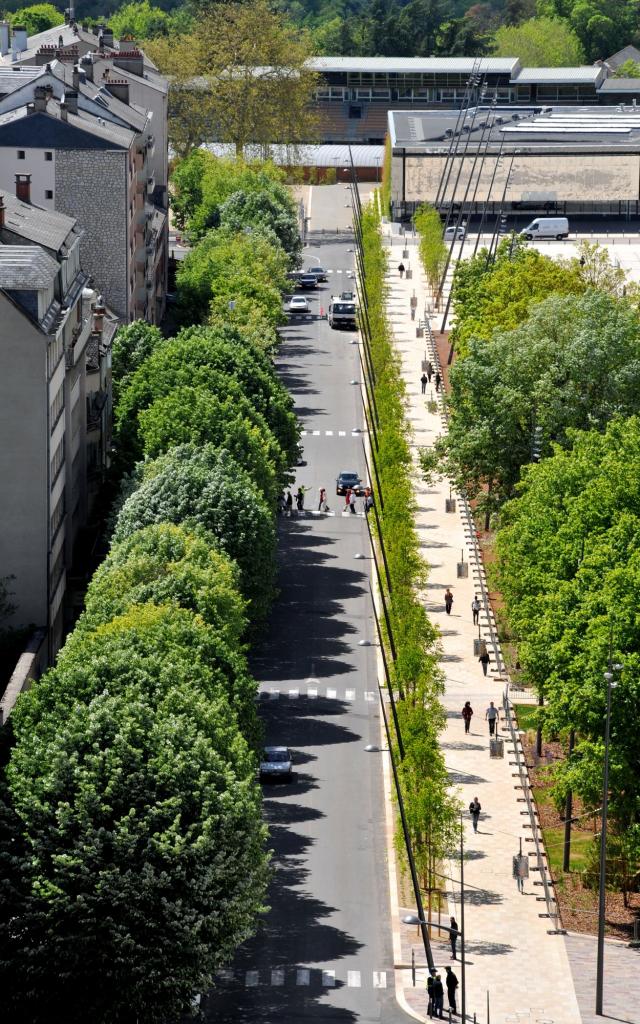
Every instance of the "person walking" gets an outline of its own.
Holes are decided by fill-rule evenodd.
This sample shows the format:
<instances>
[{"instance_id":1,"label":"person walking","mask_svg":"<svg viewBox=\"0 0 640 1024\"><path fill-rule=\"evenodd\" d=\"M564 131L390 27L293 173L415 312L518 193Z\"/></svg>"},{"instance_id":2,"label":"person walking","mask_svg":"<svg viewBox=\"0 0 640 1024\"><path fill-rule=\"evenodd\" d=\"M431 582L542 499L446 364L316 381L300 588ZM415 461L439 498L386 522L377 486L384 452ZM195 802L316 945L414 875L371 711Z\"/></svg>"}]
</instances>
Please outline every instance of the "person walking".
<instances>
[{"instance_id":1,"label":"person walking","mask_svg":"<svg viewBox=\"0 0 640 1024\"><path fill-rule=\"evenodd\" d=\"M285 502L286 508L286 514L290 517L292 513L293 503L293 498L290 490L288 490L286 496Z\"/></svg>"},{"instance_id":2,"label":"person walking","mask_svg":"<svg viewBox=\"0 0 640 1024\"><path fill-rule=\"evenodd\" d=\"M451 591L448 587L445 592L444 597L445 608L447 615L450 615L454 598Z\"/></svg>"},{"instance_id":3,"label":"person walking","mask_svg":"<svg viewBox=\"0 0 640 1024\"><path fill-rule=\"evenodd\" d=\"M457 958L456 953L456 949L459 933L458 925L453 915L450 919L450 924L449 935L451 950L451 959L456 960Z\"/></svg>"},{"instance_id":4,"label":"person walking","mask_svg":"<svg viewBox=\"0 0 640 1024\"><path fill-rule=\"evenodd\" d=\"M403 278L405 271L405 267L403 263L401 262L398 266L398 271L401 279Z\"/></svg>"},{"instance_id":5,"label":"person walking","mask_svg":"<svg viewBox=\"0 0 640 1024\"><path fill-rule=\"evenodd\" d=\"M473 715L473 710L471 706L470 701L466 701L461 713L464 721L465 734L468 734L470 730L470 725L471 719Z\"/></svg>"},{"instance_id":6,"label":"person walking","mask_svg":"<svg viewBox=\"0 0 640 1024\"><path fill-rule=\"evenodd\" d=\"M486 643L482 642L481 647L481 652L478 660L481 663L484 676L487 676L488 667L490 662L490 657L486 645Z\"/></svg>"},{"instance_id":7,"label":"person walking","mask_svg":"<svg viewBox=\"0 0 640 1024\"><path fill-rule=\"evenodd\" d=\"M355 490L352 490L349 497L349 509L351 514L356 514L356 495Z\"/></svg>"},{"instance_id":8,"label":"person walking","mask_svg":"<svg viewBox=\"0 0 640 1024\"><path fill-rule=\"evenodd\" d=\"M326 489L323 487L319 487L319 496L318 511L327 511L326 500Z\"/></svg>"},{"instance_id":9,"label":"person walking","mask_svg":"<svg viewBox=\"0 0 640 1024\"><path fill-rule=\"evenodd\" d=\"M347 488L346 492L345 493L345 511L349 511L351 492L351 488Z\"/></svg>"},{"instance_id":10,"label":"person walking","mask_svg":"<svg viewBox=\"0 0 640 1024\"><path fill-rule=\"evenodd\" d=\"M493 701L491 701L489 706L486 710L485 718L489 724L489 735L493 737L495 733L496 723L499 714L498 710L495 706Z\"/></svg>"},{"instance_id":11,"label":"person walking","mask_svg":"<svg viewBox=\"0 0 640 1024\"><path fill-rule=\"evenodd\" d=\"M427 1002L427 1014L430 1019L433 1015L433 999L434 971L430 970L426 980Z\"/></svg>"},{"instance_id":12,"label":"person walking","mask_svg":"<svg viewBox=\"0 0 640 1024\"><path fill-rule=\"evenodd\" d=\"M444 991L442 981L439 974L436 974L433 986L433 1005L434 1015L436 1018L443 1019Z\"/></svg>"},{"instance_id":13,"label":"person walking","mask_svg":"<svg viewBox=\"0 0 640 1024\"><path fill-rule=\"evenodd\" d=\"M446 973L445 980L448 998L448 1004L450 1009L455 1016L457 1014L456 1001L456 990L459 984L458 978L457 977L450 966L446 966L445 969Z\"/></svg>"},{"instance_id":14,"label":"person walking","mask_svg":"<svg viewBox=\"0 0 640 1024\"><path fill-rule=\"evenodd\" d=\"M429 380L425 372L424 374L424 371L420 379L421 381L421 386L422 394L425 394L426 390L427 383L429 383Z\"/></svg>"},{"instance_id":15,"label":"person walking","mask_svg":"<svg viewBox=\"0 0 640 1024\"><path fill-rule=\"evenodd\" d=\"M440 390L441 383L442 379L440 374L439 371L436 371L435 376L435 388L436 392L439 392Z\"/></svg>"},{"instance_id":16,"label":"person walking","mask_svg":"<svg viewBox=\"0 0 640 1024\"><path fill-rule=\"evenodd\" d=\"M473 617L473 624L478 626L479 622L479 614L481 606L479 601L477 595L474 595L474 598L471 604L471 608Z\"/></svg>"},{"instance_id":17,"label":"person walking","mask_svg":"<svg viewBox=\"0 0 640 1024\"><path fill-rule=\"evenodd\" d=\"M374 499L370 488L368 486L365 491L364 504L364 511L367 516L373 507Z\"/></svg>"},{"instance_id":18,"label":"person walking","mask_svg":"<svg viewBox=\"0 0 640 1024\"><path fill-rule=\"evenodd\" d=\"M426 372L429 384L431 383L431 379L434 371L432 363L429 361L427 361L426 368Z\"/></svg>"},{"instance_id":19,"label":"person walking","mask_svg":"<svg viewBox=\"0 0 640 1024\"><path fill-rule=\"evenodd\" d=\"M481 805L476 795L470 803L469 810L472 820L474 834L477 833L479 817L481 810Z\"/></svg>"}]
</instances>

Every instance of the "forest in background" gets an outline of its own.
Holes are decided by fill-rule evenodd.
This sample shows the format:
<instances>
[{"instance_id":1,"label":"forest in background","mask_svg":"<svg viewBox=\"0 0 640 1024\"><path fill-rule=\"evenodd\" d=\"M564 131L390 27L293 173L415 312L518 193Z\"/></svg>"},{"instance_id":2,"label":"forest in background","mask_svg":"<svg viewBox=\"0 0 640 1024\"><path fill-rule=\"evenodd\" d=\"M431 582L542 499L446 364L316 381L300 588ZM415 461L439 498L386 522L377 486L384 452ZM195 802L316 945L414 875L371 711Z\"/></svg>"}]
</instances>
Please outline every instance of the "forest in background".
<instances>
[{"instance_id":1,"label":"forest in background","mask_svg":"<svg viewBox=\"0 0 640 1024\"><path fill-rule=\"evenodd\" d=\"M639 0L493 0L471 3L465 0L274 0L272 7L310 36L313 52L318 54L362 56L473 56L477 55L518 56L526 66L559 66L590 62L605 58L630 43L640 44ZM79 0L74 10L79 21L109 21L116 35L128 34L140 40L185 33L210 5L202 0L153 0L121 4L116 0ZM50 3L26 7L15 0L4 0L4 13L14 24L27 22L27 28L34 33L55 24L55 9ZM638 74L640 68L626 66L624 74Z\"/></svg>"}]
</instances>

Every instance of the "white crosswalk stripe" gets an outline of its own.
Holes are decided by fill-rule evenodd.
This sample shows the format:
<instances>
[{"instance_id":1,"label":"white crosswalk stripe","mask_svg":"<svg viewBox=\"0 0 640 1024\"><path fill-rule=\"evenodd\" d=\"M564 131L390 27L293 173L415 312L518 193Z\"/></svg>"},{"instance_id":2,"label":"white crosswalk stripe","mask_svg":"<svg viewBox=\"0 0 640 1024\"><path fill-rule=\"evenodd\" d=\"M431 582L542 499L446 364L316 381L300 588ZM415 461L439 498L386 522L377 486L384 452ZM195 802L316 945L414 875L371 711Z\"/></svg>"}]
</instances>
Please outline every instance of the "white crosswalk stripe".
<instances>
[{"instance_id":1,"label":"white crosswalk stripe","mask_svg":"<svg viewBox=\"0 0 640 1024\"><path fill-rule=\"evenodd\" d=\"M296 986L308 986L310 981L310 969L298 969L296 973Z\"/></svg>"},{"instance_id":2,"label":"white crosswalk stripe","mask_svg":"<svg viewBox=\"0 0 640 1024\"><path fill-rule=\"evenodd\" d=\"M297 700L306 697L313 700L320 698L331 700L340 700L348 702L355 702L360 696L367 702L375 702L377 698L375 691L365 691L359 694L355 689L346 689L343 694L334 688L329 687L323 692L317 687L307 687L307 689L291 688L280 690L274 687L267 689L260 689L257 694L258 700L277 700L282 696L289 700ZM389 703L390 697L386 689L383 693L383 699Z\"/></svg>"},{"instance_id":3,"label":"white crosswalk stripe","mask_svg":"<svg viewBox=\"0 0 640 1024\"><path fill-rule=\"evenodd\" d=\"M345 698L347 701L351 701L355 700L355 694L356 694L355 690L349 689L347 689L345 694Z\"/></svg>"},{"instance_id":4,"label":"white crosswalk stripe","mask_svg":"<svg viewBox=\"0 0 640 1024\"><path fill-rule=\"evenodd\" d=\"M323 987L335 987L335 970L322 970L322 983Z\"/></svg>"},{"instance_id":5,"label":"white crosswalk stripe","mask_svg":"<svg viewBox=\"0 0 640 1024\"><path fill-rule=\"evenodd\" d=\"M373 691L365 691L364 695L365 701L369 702L373 702L375 699L375 695Z\"/></svg>"},{"instance_id":6,"label":"white crosswalk stripe","mask_svg":"<svg viewBox=\"0 0 640 1024\"><path fill-rule=\"evenodd\" d=\"M348 987L354 987L358 988L361 987L361 971L352 970L347 972L347 983Z\"/></svg>"},{"instance_id":7,"label":"white crosswalk stripe","mask_svg":"<svg viewBox=\"0 0 640 1024\"><path fill-rule=\"evenodd\" d=\"M271 700L275 700L279 699L280 693L279 689L271 688L269 692L269 697Z\"/></svg>"},{"instance_id":8,"label":"white crosswalk stripe","mask_svg":"<svg viewBox=\"0 0 640 1024\"><path fill-rule=\"evenodd\" d=\"M257 970L234 971L229 969L219 970L216 975L220 982L239 983L247 988L270 986L275 987L291 986L304 987L317 986L320 982L323 988L335 988L340 979L344 985L344 976L334 969L312 969L292 966L288 968L281 967L261 972ZM370 976L368 971L364 975L364 985L369 984L369 976L373 989L386 989L389 971L373 971ZM346 980L347 987L358 988L363 987L363 973L358 970L348 970Z\"/></svg>"},{"instance_id":9,"label":"white crosswalk stripe","mask_svg":"<svg viewBox=\"0 0 640 1024\"><path fill-rule=\"evenodd\" d=\"M333 436L333 433L335 433L331 430L326 430L325 432L325 436Z\"/></svg>"},{"instance_id":10,"label":"white crosswalk stripe","mask_svg":"<svg viewBox=\"0 0 640 1024\"><path fill-rule=\"evenodd\" d=\"M299 696L299 690L297 689L289 689L288 694L289 699L297 699Z\"/></svg>"},{"instance_id":11,"label":"white crosswalk stripe","mask_svg":"<svg viewBox=\"0 0 640 1024\"><path fill-rule=\"evenodd\" d=\"M285 973L283 969L273 969L271 972L271 986L283 986L285 978Z\"/></svg>"},{"instance_id":12,"label":"white crosswalk stripe","mask_svg":"<svg viewBox=\"0 0 640 1024\"><path fill-rule=\"evenodd\" d=\"M309 688L307 692L307 694L308 698L312 699L316 699L318 695L318 690L315 688Z\"/></svg>"},{"instance_id":13,"label":"white crosswalk stripe","mask_svg":"<svg viewBox=\"0 0 640 1024\"><path fill-rule=\"evenodd\" d=\"M386 972L373 972L373 988L386 988Z\"/></svg>"},{"instance_id":14,"label":"white crosswalk stripe","mask_svg":"<svg viewBox=\"0 0 640 1024\"><path fill-rule=\"evenodd\" d=\"M342 437L346 436L346 431L342 430L339 430L337 435Z\"/></svg>"},{"instance_id":15,"label":"white crosswalk stripe","mask_svg":"<svg viewBox=\"0 0 640 1024\"><path fill-rule=\"evenodd\" d=\"M337 691L334 689L327 689L327 694L326 694L328 699L335 699L337 695Z\"/></svg>"},{"instance_id":16,"label":"white crosswalk stripe","mask_svg":"<svg viewBox=\"0 0 640 1024\"><path fill-rule=\"evenodd\" d=\"M320 430L315 430L312 432L312 436L320 436L321 432Z\"/></svg>"},{"instance_id":17,"label":"white crosswalk stripe","mask_svg":"<svg viewBox=\"0 0 640 1024\"><path fill-rule=\"evenodd\" d=\"M245 975L245 987L256 987L258 984L259 974L258 976L258 971L247 971Z\"/></svg>"}]
</instances>

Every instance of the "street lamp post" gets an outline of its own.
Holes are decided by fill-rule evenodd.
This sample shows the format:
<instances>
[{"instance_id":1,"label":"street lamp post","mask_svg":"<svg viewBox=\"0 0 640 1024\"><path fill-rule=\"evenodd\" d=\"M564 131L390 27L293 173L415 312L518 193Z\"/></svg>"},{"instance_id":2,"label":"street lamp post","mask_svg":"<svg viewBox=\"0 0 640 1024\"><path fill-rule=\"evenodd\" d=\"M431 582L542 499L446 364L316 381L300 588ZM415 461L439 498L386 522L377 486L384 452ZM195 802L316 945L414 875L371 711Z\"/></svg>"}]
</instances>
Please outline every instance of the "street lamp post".
<instances>
[{"instance_id":1,"label":"street lamp post","mask_svg":"<svg viewBox=\"0 0 640 1024\"><path fill-rule=\"evenodd\" d=\"M610 659L609 670L603 674L607 684L604 768L602 818L600 845L599 895L598 916L597 966L596 975L596 1015L603 1016L604 947L606 907L605 903L606 885L606 840L608 808L609 771L610 722L611 716L611 694L616 685L614 681L614 671L619 671L622 666L617 664L612 666Z\"/></svg>"}]
</instances>

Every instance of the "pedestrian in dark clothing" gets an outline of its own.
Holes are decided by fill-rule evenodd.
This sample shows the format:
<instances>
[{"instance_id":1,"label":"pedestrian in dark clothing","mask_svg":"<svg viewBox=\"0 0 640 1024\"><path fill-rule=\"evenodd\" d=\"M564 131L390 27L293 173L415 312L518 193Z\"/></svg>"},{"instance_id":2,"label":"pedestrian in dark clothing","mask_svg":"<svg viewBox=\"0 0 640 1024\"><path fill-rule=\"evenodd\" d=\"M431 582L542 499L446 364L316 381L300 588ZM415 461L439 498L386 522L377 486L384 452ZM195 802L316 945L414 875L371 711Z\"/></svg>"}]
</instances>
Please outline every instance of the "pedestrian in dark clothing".
<instances>
[{"instance_id":1,"label":"pedestrian in dark clothing","mask_svg":"<svg viewBox=\"0 0 640 1024\"><path fill-rule=\"evenodd\" d=\"M298 511L304 511L304 490L300 486L296 493L296 503Z\"/></svg>"},{"instance_id":2,"label":"pedestrian in dark clothing","mask_svg":"<svg viewBox=\"0 0 640 1024\"><path fill-rule=\"evenodd\" d=\"M435 386L436 392L440 392L441 381L442 379L440 374L438 370L435 375Z\"/></svg>"},{"instance_id":3,"label":"pedestrian in dark clothing","mask_svg":"<svg viewBox=\"0 0 640 1024\"><path fill-rule=\"evenodd\" d=\"M364 504L364 511L367 516L373 507L374 501L371 490L368 486L365 491Z\"/></svg>"},{"instance_id":4,"label":"pedestrian in dark clothing","mask_svg":"<svg viewBox=\"0 0 640 1024\"><path fill-rule=\"evenodd\" d=\"M431 970L428 976L426 984L427 998L427 1013L430 1018L433 1016L433 1000L434 972Z\"/></svg>"},{"instance_id":5,"label":"pedestrian in dark clothing","mask_svg":"<svg viewBox=\"0 0 640 1024\"><path fill-rule=\"evenodd\" d=\"M436 974L433 987L433 1002L434 1016L443 1020L444 992L443 985L439 974Z\"/></svg>"},{"instance_id":6,"label":"pedestrian in dark clothing","mask_svg":"<svg viewBox=\"0 0 640 1024\"><path fill-rule=\"evenodd\" d=\"M429 381L427 376L424 372L421 377L421 380L422 394L425 394L427 384Z\"/></svg>"},{"instance_id":7,"label":"pedestrian in dark clothing","mask_svg":"<svg viewBox=\"0 0 640 1024\"><path fill-rule=\"evenodd\" d=\"M446 589L444 597L445 609L448 616L449 614L450 616L453 602L453 595L449 588Z\"/></svg>"},{"instance_id":8,"label":"pedestrian in dark clothing","mask_svg":"<svg viewBox=\"0 0 640 1024\"><path fill-rule=\"evenodd\" d=\"M428 382L431 383L431 378L433 374L433 367L430 361L427 361L426 367L427 379L428 377Z\"/></svg>"},{"instance_id":9,"label":"pedestrian in dark clothing","mask_svg":"<svg viewBox=\"0 0 640 1024\"><path fill-rule=\"evenodd\" d=\"M319 490L319 496L318 511L327 511L326 496L326 489L322 486Z\"/></svg>"},{"instance_id":10,"label":"pedestrian in dark clothing","mask_svg":"<svg viewBox=\"0 0 640 1024\"><path fill-rule=\"evenodd\" d=\"M293 498L290 490L287 491L285 502L287 514L291 516L293 504Z\"/></svg>"},{"instance_id":11,"label":"pedestrian in dark clothing","mask_svg":"<svg viewBox=\"0 0 640 1024\"><path fill-rule=\"evenodd\" d=\"M489 724L489 735L493 736L495 733L496 722L499 715L498 709L494 707L494 703L492 700L486 711L485 718Z\"/></svg>"},{"instance_id":12,"label":"pedestrian in dark clothing","mask_svg":"<svg viewBox=\"0 0 640 1024\"><path fill-rule=\"evenodd\" d=\"M445 980L447 991L449 1007L454 1015L457 1013L456 1004L456 990L459 984L457 977L450 966L446 966L446 975Z\"/></svg>"},{"instance_id":13,"label":"pedestrian in dark clothing","mask_svg":"<svg viewBox=\"0 0 640 1024\"><path fill-rule=\"evenodd\" d=\"M405 267L403 263L401 262L398 267L399 274L401 279L403 278L405 271Z\"/></svg>"},{"instance_id":14,"label":"pedestrian in dark clothing","mask_svg":"<svg viewBox=\"0 0 640 1024\"><path fill-rule=\"evenodd\" d=\"M481 606L476 594L471 604L472 613L473 617L473 624L477 625L479 621L479 614Z\"/></svg>"},{"instance_id":15,"label":"pedestrian in dark clothing","mask_svg":"<svg viewBox=\"0 0 640 1024\"><path fill-rule=\"evenodd\" d=\"M456 952L456 946L459 934L459 929L456 921L454 917L450 917L450 930L449 934L452 953L451 959L455 960L457 959Z\"/></svg>"},{"instance_id":16,"label":"pedestrian in dark clothing","mask_svg":"<svg viewBox=\"0 0 640 1024\"><path fill-rule=\"evenodd\" d=\"M487 672L490 661L488 651L485 646L480 655L479 659L478 659L482 666L484 676L487 676ZM490 726L490 731L492 731L491 728Z\"/></svg>"},{"instance_id":17,"label":"pedestrian in dark clothing","mask_svg":"<svg viewBox=\"0 0 640 1024\"><path fill-rule=\"evenodd\" d=\"M477 833L478 827L479 816L481 811L481 804L476 796L471 802L469 806L469 811L471 815L473 827L474 832Z\"/></svg>"},{"instance_id":18,"label":"pedestrian in dark clothing","mask_svg":"<svg viewBox=\"0 0 640 1024\"><path fill-rule=\"evenodd\" d=\"M465 734L469 733L470 729L470 725L471 719L473 715L473 710L471 706L469 701L466 701L464 706L462 710L462 716L464 720Z\"/></svg>"}]
</instances>

